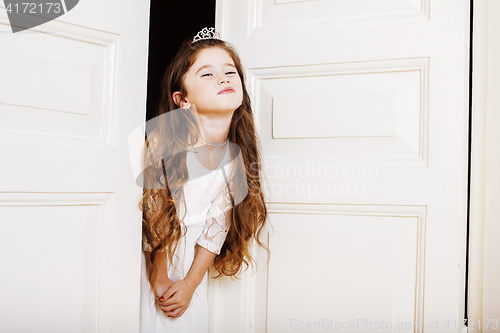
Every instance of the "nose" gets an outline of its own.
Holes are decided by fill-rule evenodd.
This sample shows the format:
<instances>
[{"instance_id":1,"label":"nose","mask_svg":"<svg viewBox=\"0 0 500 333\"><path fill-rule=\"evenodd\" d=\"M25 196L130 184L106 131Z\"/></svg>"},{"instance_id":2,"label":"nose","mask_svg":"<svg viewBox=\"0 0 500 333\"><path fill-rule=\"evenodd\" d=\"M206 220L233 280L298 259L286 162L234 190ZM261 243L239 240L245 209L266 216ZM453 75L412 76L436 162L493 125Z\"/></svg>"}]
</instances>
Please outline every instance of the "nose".
<instances>
[{"instance_id":1,"label":"nose","mask_svg":"<svg viewBox=\"0 0 500 333\"><path fill-rule=\"evenodd\" d=\"M230 78L227 74L223 73L218 74L220 75L218 81L219 85L221 85L225 83L229 83L229 80Z\"/></svg>"}]
</instances>

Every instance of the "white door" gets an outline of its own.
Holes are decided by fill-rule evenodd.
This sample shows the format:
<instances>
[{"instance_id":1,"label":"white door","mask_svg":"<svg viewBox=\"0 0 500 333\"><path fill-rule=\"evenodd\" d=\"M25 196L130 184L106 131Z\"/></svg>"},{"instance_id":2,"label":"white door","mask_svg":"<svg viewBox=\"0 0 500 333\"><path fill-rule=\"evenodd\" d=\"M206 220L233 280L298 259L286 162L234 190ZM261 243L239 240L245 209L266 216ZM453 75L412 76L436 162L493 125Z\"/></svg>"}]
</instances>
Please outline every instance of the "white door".
<instances>
[{"instance_id":1,"label":"white door","mask_svg":"<svg viewBox=\"0 0 500 333\"><path fill-rule=\"evenodd\" d=\"M469 1L465 0L299 0L218 0L216 21L223 38L236 45L247 71L249 88L263 150L265 171L268 181L269 220L274 228L269 240L271 254L269 265L265 266L265 252L258 250L259 272L240 281L225 279L211 281L212 332L439 332L460 332L462 324L464 301L468 123Z\"/></svg>"},{"instance_id":2,"label":"white door","mask_svg":"<svg viewBox=\"0 0 500 333\"><path fill-rule=\"evenodd\" d=\"M135 184L128 152L128 134L145 120L149 3L130 0L82 0L70 11L55 20L22 32L12 33L4 5L0 9L0 268L0 332L15 332L137 332L139 327L140 247L141 217L137 204L142 192Z\"/></svg>"}]
</instances>

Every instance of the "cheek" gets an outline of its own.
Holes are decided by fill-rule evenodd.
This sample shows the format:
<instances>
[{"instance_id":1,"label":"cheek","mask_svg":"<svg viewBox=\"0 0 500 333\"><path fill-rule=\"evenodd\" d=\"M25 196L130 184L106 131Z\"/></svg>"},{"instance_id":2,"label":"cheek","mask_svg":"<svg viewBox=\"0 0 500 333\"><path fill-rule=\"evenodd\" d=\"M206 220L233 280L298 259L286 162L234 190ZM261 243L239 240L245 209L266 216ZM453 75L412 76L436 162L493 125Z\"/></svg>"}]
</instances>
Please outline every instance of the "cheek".
<instances>
[{"instance_id":1,"label":"cheek","mask_svg":"<svg viewBox=\"0 0 500 333\"><path fill-rule=\"evenodd\" d=\"M242 101L243 101L243 90L241 86L240 85L239 94Z\"/></svg>"},{"instance_id":2,"label":"cheek","mask_svg":"<svg viewBox=\"0 0 500 333\"><path fill-rule=\"evenodd\" d=\"M207 89L203 84L199 84L193 87L195 92L192 96L195 97L193 98L199 102L201 102L206 99L207 95Z\"/></svg>"},{"instance_id":3,"label":"cheek","mask_svg":"<svg viewBox=\"0 0 500 333\"><path fill-rule=\"evenodd\" d=\"M241 95L243 95L243 90L241 80L238 82L238 89Z\"/></svg>"}]
</instances>

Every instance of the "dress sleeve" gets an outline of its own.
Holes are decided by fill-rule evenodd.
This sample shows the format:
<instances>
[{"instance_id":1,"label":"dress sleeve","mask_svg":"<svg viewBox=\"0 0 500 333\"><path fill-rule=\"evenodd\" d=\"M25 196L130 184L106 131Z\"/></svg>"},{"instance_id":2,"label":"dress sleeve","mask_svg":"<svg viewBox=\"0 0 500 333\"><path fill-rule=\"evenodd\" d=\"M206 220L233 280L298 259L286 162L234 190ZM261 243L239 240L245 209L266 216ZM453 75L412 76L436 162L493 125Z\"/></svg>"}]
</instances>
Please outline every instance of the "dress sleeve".
<instances>
[{"instance_id":1,"label":"dress sleeve","mask_svg":"<svg viewBox=\"0 0 500 333\"><path fill-rule=\"evenodd\" d=\"M232 206L228 188L226 186L213 201L207 215L207 218L202 233L196 243L213 253L219 254L227 235L230 226L230 222L227 217L227 211L231 209Z\"/></svg>"}]
</instances>

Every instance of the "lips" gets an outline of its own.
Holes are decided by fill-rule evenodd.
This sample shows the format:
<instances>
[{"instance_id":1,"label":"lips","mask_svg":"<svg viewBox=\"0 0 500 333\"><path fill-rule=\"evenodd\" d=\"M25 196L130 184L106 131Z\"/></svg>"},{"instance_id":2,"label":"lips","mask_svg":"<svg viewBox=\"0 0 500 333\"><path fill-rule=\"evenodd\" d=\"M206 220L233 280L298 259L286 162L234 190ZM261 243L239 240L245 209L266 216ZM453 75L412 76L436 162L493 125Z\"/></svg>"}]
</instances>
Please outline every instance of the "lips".
<instances>
[{"instance_id":1,"label":"lips","mask_svg":"<svg viewBox=\"0 0 500 333\"><path fill-rule=\"evenodd\" d=\"M230 87L226 88L220 91L218 94L230 93L234 93L234 89Z\"/></svg>"}]
</instances>

